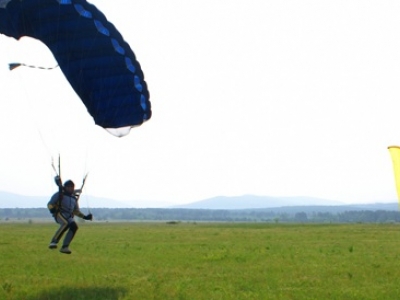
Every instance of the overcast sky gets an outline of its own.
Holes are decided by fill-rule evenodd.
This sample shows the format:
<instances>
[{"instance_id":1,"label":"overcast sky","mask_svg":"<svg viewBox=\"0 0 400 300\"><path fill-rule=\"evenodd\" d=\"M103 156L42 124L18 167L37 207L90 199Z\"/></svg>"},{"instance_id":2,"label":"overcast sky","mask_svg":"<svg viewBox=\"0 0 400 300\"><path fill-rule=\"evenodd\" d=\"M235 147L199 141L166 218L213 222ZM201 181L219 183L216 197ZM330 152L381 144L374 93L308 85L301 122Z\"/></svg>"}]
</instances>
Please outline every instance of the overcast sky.
<instances>
[{"instance_id":1,"label":"overcast sky","mask_svg":"<svg viewBox=\"0 0 400 300\"><path fill-rule=\"evenodd\" d=\"M72 179L79 184L85 172L90 171L85 192L90 195L114 198L138 207L159 205L163 203L187 203L219 195L232 196L247 194L274 196L310 196L351 203L388 202L396 199L392 167L387 145L400 145L400 1L342 0L275 1L263 0L169 0L91 0L119 30L134 51L143 69L150 92L153 111L152 119L123 138L115 138L96 125L59 70L46 71L24 68L8 71L8 63L16 61L50 67L57 64L48 49L38 41L26 38L17 41L0 35L0 135L1 139L0 166L0 190L27 195L50 195L56 190L50 160L61 152L63 180Z\"/></svg>"}]
</instances>

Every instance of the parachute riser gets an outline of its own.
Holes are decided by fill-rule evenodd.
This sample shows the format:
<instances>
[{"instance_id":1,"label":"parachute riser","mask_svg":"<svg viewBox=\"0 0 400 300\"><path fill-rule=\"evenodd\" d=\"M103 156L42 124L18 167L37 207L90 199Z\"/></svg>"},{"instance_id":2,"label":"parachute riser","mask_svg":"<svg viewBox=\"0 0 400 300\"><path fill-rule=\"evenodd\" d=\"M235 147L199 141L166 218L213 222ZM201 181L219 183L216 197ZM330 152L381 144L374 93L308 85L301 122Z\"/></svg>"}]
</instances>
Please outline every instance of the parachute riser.
<instances>
[{"instance_id":1,"label":"parachute riser","mask_svg":"<svg viewBox=\"0 0 400 300\"><path fill-rule=\"evenodd\" d=\"M58 162L58 171L56 168L54 164L54 160L52 157L52 162L51 164L53 169L56 174L55 181L56 184L59 188L59 199L58 206L60 207L61 202L63 195L63 191L64 191L62 182L61 177L61 158L59 153ZM82 181L82 184L80 188L74 190L74 197L75 195L77 201L79 201L81 195L87 179L89 173L86 173ZM88 210L90 214L90 209L88 206Z\"/></svg>"},{"instance_id":2,"label":"parachute riser","mask_svg":"<svg viewBox=\"0 0 400 300\"><path fill-rule=\"evenodd\" d=\"M84 189L85 184L88 174L87 172L82 181L82 184L80 188L75 190L74 193L77 198L78 201L79 199L79 198L82 192L83 192L83 187Z\"/></svg>"}]
</instances>

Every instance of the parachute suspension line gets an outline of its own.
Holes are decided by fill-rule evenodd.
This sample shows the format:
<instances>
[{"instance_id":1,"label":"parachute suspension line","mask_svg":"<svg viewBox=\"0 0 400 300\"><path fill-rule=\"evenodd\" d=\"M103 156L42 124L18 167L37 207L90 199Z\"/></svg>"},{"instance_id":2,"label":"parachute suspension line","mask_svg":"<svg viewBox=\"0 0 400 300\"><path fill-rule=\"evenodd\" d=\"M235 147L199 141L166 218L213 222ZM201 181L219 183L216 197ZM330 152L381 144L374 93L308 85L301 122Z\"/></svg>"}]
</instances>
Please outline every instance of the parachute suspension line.
<instances>
[{"instance_id":1,"label":"parachute suspension line","mask_svg":"<svg viewBox=\"0 0 400 300\"><path fill-rule=\"evenodd\" d=\"M84 177L82 183L81 190L81 194L85 185L86 180L89 173L87 172ZM89 215L91 212L89 203L89 199L86 194L86 204L88 211Z\"/></svg>"},{"instance_id":2,"label":"parachute suspension line","mask_svg":"<svg viewBox=\"0 0 400 300\"><path fill-rule=\"evenodd\" d=\"M10 71L11 71L21 66L26 67L39 69L46 70L52 70L58 68L59 66L57 65L53 67L45 67L32 65L28 65L23 63L9 63L9 67Z\"/></svg>"},{"instance_id":3,"label":"parachute suspension line","mask_svg":"<svg viewBox=\"0 0 400 300\"><path fill-rule=\"evenodd\" d=\"M57 174L57 172L54 166L53 161L53 157L51 153L50 149L46 143L42 133L39 127L36 122L36 128L38 132L39 136L44 147L47 152L47 154L51 157L53 170L54 170L57 175L60 176L60 174Z\"/></svg>"},{"instance_id":4,"label":"parachute suspension line","mask_svg":"<svg viewBox=\"0 0 400 300\"><path fill-rule=\"evenodd\" d=\"M81 186L79 189L75 189L74 193L77 200L77 201L79 200L84 188L87 177L89 173L86 173L83 178ZM91 213L89 204L88 197L85 197L86 199L87 208L89 213Z\"/></svg>"},{"instance_id":5,"label":"parachute suspension line","mask_svg":"<svg viewBox=\"0 0 400 300\"><path fill-rule=\"evenodd\" d=\"M85 143L81 143L82 155L83 160L84 158L84 165L82 177L83 178L81 188L77 191L80 191L78 196L78 200L79 199L85 185L87 178L89 174L92 170L89 162L89 167L88 164L89 158L91 151L90 147L93 147L94 142L91 138L91 133L90 135L89 129L83 129L79 132L82 136ZM84 198L85 198L86 206L87 209L89 214L91 213L89 198L90 198L87 192L86 191Z\"/></svg>"},{"instance_id":6,"label":"parachute suspension line","mask_svg":"<svg viewBox=\"0 0 400 300\"><path fill-rule=\"evenodd\" d=\"M86 173L82 181L81 190L83 190L87 177L89 173Z\"/></svg>"},{"instance_id":7,"label":"parachute suspension line","mask_svg":"<svg viewBox=\"0 0 400 300\"><path fill-rule=\"evenodd\" d=\"M35 127L37 131L45 151L47 154L46 156L51 158L52 162L52 166L57 176L60 176L60 161L59 162L59 171L56 170L53 163L53 156L47 143L46 142L37 120L36 118L32 118L32 120L35 124L34 128ZM32 66L22 63L9 63L9 67L10 71L14 70L20 66L34 68L48 70L54 69L58 67L58 65L54 67L50 68L48 68ZM27 99L26 103L28 107L29 106L30 106L32 101L28 101L32 99L31 95L27 91L26 87L23 83L21 86L22 90L25 95L24 99ZM21 77L19 81L22 81ZM59 159L60 160L60 156Z\"/></svg>"},{"instance_id":8,"label":"parachute suspension line","mask_svg":"<svg viewBox=\"0 0 400 300\"><path fill-rule=\"evenodd\" d=\"M59 153L58 158L58 173L56 172L59 177L61 178L61 156Z\"/></svg>"},{"instance_id":9,"label":"parachute suspension line","mask_svg":"<svg viewBox=\"0 0 400 300\"><path fill-rule=\"evenodd\" d=\"M54 159L55 158L51 157L51 165L56 175L56 176L60 176L58 172L55 167L54 163Z\"/></svg>"},{"instance_id":10,"label":"parachute suspension line","mask_svg":"<svg viewBox=\"0 0 400 300\"><path fill-rule=\"evenodd\" d=\"M59 176L61 176L61 160L60 155L59 153L58 162L58 166Z\"/></svg>"},{"instance_id":11,"label":"parachute suspension line","mask_svg":"<svg viewBox=\"0 0 400 300\"><path fill-rule=\"evenodd\" d=\"M61 160L60 155L59 153L58 162L58 171L56 170L53 157L52 158L52 167L56 174L55 181L55 182L59 189L58 202L58 207L61 207L61 203L63 195L63 186L61 176Z\"/></svg>"},{"instance_id":12,"label":"parachute suspension line","mask_svg":"<svg viewBox=\"0 0 400 300\"><path fill-rule=\"evenodd\" d=\"M58 160L58 171L56 168L54 164L54 159L55 158L51 157L51 165L56 175L56 178L58 178L58 180L56 180L56 185L60 186L62 185L61 174L61 160L60 155L59 153Z\"/></svg>"},{"instance_id":13,"label":"parachute suspension line","mask_svg":"<svg viewBox=\"0 0 400 300\"><path fill-rule=\"evenodd\" d=\"M86 143L85 151L84 164L84 168L82 184L80 189L82 194L88 175L90 171L90 167L88 170L88 166L89 148L91 144L91 143L87 144ZM88 193L85 194L86 203L86 207L88 210L89 215L91 212L90 208L89 199ZM87 130L82 134L85 136L85 140L88 141L90 140L90 135L88 131Z\"/></svg>"},{"instance_id":14,"label":"parachute suspension line","mask_svg":"<svg viewBox=\"0 0 400 300\"><path fill-rule=\"evenodd\" d=\"M57 65L53 67L44 67L40 66L30 65L23 63L9 63L9 70L11 71L21 66L24 67L46 70L52 70L58 68L59 66ZM40 127L37 123L37 119L33 119L34 123L35 121L36 126L35 126L37 130L42 143L44 147L47 152L48 156L50 156L53 161L53 157L49 148L40 129ZM30 98L29 94L26 90L25 86L23 85L22 85L24 93L25 93L25 98L28 99ZM28 101L29 106L31 101ZM53 168L55 171L57 175L57 171Z\"/></svg>"}]
</instances>

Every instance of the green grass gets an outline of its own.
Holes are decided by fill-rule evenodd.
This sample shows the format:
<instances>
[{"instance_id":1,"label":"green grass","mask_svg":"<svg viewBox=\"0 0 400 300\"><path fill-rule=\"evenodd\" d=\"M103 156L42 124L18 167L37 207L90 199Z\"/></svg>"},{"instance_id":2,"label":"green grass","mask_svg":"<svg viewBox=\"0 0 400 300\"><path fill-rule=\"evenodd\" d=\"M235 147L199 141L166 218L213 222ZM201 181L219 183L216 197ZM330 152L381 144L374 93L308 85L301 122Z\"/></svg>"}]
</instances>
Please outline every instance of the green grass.
<instances>
[{"instance_id":1,"label":"green grass","mask_svg":"<svg viewBox=\"0 0 400 300\"><path fill-rule=\"evenodd\" d=\"M0 225L0 299L24 299L28 300L57 299L257 299L400 299L400 227L394 224L382 225L355 224L351 225L295 225L273 224L204 224L180 223L175 225L163 223L83 223L71 245L72 255L66 255L47 248L50 239L56 228L55 224L4 224Z\"/></svg>"}]
</instances>

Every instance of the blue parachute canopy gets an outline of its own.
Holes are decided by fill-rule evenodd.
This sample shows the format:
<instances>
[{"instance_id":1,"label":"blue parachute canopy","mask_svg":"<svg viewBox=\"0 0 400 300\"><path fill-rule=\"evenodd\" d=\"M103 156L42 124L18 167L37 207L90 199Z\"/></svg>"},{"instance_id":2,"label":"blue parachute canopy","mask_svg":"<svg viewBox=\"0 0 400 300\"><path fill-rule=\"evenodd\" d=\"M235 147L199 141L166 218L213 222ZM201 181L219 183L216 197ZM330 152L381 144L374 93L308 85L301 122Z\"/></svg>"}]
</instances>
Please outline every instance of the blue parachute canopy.
<instances>
[{"instance_id":1,"label":"blue parachute canopy","mask_svg":"<svg viewBox=\"0 0 400 300\"><path fill-rule=\"evenodd\" d=\"M67 79L84 104L97 125L110 130L114 135L123 135L128 133L131 127L138 126L151 117L151 105L149 101L149 94L142 70L132 50L117 30L95 6L83 0L0 0L0 33L18 39L25 35L40 40L50 49Z\"/></svg>"}]
</instances>

